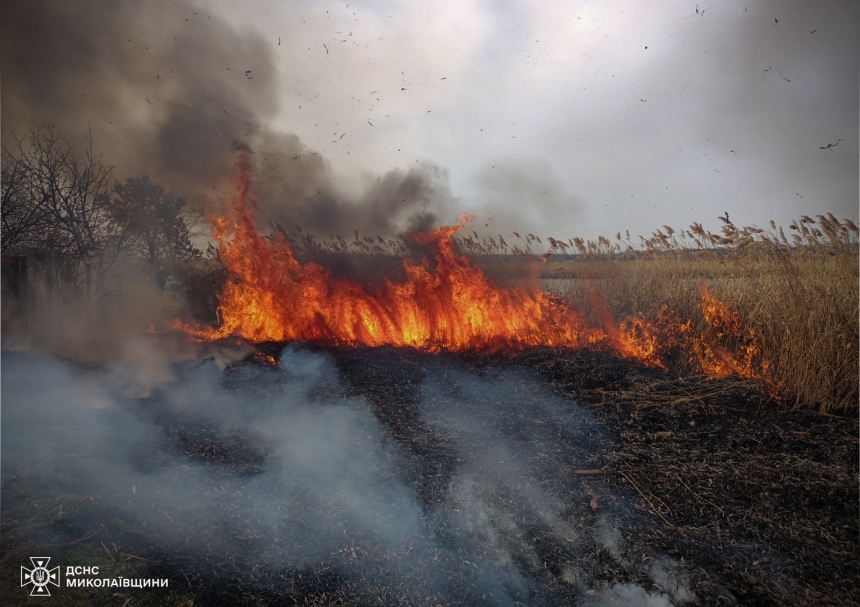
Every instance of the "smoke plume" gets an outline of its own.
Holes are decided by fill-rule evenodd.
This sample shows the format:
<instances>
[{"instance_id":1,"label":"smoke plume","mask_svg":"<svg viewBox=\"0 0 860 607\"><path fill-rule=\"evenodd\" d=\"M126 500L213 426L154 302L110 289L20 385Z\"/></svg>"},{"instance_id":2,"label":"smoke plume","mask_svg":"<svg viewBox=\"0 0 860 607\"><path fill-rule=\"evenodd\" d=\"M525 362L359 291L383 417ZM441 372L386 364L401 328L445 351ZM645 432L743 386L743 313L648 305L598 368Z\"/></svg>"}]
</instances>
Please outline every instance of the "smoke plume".
<instances>
[{"instance_id":1,"label":"smoke plume","mask_svg":"<svg viewBox=\"0 0 860 607\"><path fill-rule=\"evenodd\" d=\"M43 2L4 2L0 10L0 67L3 77L3 137L23 137L40 123L54 123L61 135L77 143L90 128L96 148L119 177L146 174L202 208L208 201L219 178L232 175L231 146L240 141L255 149L256 189L261 201L260 222L276 221L284 227L298 226L323 235L353 233L392 235L407 227L427 228L436 221L437 208L449 198L446 182L422 167L368 178L368 187L360 193L339 191L326 161L292 134L273 131L269 124L278 111L279 73L273 58L272 45L252 29L236 26L189 0L148 2L96 0L83 5L50 0Z\"/></svg>"}]
</instances>

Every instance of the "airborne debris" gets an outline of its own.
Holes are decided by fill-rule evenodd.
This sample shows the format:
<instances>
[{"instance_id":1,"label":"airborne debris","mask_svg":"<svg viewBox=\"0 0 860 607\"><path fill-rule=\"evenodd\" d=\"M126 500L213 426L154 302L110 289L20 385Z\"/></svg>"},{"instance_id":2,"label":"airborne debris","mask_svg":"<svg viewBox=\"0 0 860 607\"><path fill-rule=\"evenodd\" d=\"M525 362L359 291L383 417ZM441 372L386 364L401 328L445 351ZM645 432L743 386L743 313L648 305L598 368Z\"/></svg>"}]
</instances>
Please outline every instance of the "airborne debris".
<instances>
[{"instance_id":1,"label":"airborne debris","mask_svg":"<svg viewBox=\"0 0 860 607\"><path fill-rule=\"evenodd\" d=\"M841 138L839 139L838 139L836 143L828 144L825 146L819 146L819 149L825 150L830 149L837 146L839 142L845 140Z\"/></svg>"}]
</instances>

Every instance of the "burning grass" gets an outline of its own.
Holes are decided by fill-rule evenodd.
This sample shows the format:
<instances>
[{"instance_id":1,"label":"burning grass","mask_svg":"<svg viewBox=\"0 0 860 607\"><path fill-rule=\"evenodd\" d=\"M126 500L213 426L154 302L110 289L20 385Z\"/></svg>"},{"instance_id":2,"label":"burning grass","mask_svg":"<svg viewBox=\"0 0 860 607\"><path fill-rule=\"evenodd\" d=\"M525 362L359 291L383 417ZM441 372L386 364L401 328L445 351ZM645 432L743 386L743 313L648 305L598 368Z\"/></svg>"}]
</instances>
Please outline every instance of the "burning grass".
<instances>
[{"instance_id":1,"label":"burning grass","mask_svg":"<svg viewBox=\"0 0 860 607\"><path fill-rule=\"evenodd\" d=\"M787 389L782 395L786 402L802 408L814 407L823 412L856 411L858 400L858 317L858 258L857 227L849 221L840 222L831 216L818 216L817 220L806 217L791 225L791 239L786 238L782 229L737 228L726 221L722 236L707 233L694 224L685 236L666 227L646 242L646 252L620 254L593 249L580 261L555 264L551 269L555 275L568 276L555 284L578 309L588 310L583 304L598 298L615 317L653 318L656 310L671 309L678 317L690 320L692 332L712 336L715 346L745 350L743 344L753 345L774 381ZM704 369L721 362L700 349L696 355ZM702 284L714 298L702 299ZM725 375L733 370L718 367L716 375Z\"/></svg>"},{"instance_id":2,"label":"burning grass","mask_svg":"<svg viewBox=\"0 0 860 607\"><path fill-rule=\"evenodd\" d=\"M413 246L424 247L431 258L403 259L404 279L369 284L335 276L319 264L300 261L283 229L268 237L258 231L251 190L250 149L240 149L237 188L224 213L210 217L222 268L215 326L177 321L173 326L206 341L238 336L253 343L306 341L328 346L407 346L429 351L516 352L538 346L605 351L655 367L716 378L735 376L758 381L774 396L798 407L816 407L823 412L856 410L858 399L858 229L852 222L830 216L805 217L792 226L792 241L772 223L770 232L754 227L738 228L725 217L722 235L708 233L698 223L680 233L665 225L635 251L618 233L615 244L603 236L596 242L548 238L543 261L578 250L576 260L548 263L538 270L528 265L529 257L507 256L503 265L489 255L510 249L503 237L478 243L476 234L460 234L464 224L409 235ZM304 235L301 246L329 253L349 250L341 239L326 244ZM401 253L403 248L380 239L373 249L355 236L363 254ZM528 233L522 248L514 244L512 252L530 254L542 240ZM539 275L553 282L551 289L541 287ZM466 253L488 255L476 263Z\"/></svg>"}]
</instances>

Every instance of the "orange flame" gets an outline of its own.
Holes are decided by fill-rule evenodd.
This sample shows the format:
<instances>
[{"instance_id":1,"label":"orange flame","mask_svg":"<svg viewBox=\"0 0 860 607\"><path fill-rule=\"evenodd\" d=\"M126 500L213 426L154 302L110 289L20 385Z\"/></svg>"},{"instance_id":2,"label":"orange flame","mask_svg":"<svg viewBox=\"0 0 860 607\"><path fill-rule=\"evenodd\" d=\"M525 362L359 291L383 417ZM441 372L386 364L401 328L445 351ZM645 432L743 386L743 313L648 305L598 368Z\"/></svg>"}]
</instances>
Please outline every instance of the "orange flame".
<instances>
[{"instance_id":1,"label":"orange flame","mask_svg":"<svg viewBox=\"0 0 860 607\"><path fill-rule=\"evenodd\" d=\"M766 379L768 384L777 392L781 391L785 386L770 378L770 362L762 357L762 346L753 328L744 328L739 314L718 298L703 283L701 291L701 308L704 318L710 329L708 333L692 340L692 348L700 366L707 375L718 378L736 375L751 379ZM728 344L733 344L737 354L733 354Z\"/></svg>"},{"instance_id":2,"label":"orange flame","mask_svg":"<svg viewBox=\"0 0 860 607\"><path fill-rule=\"evenodd\" d=\"M469 219L462 215L459 224L411 234L416 243L427 246L435 259L434 269L425 257L419 263L403 260L407 281L399 283L388 281L379 289L332 277L329 271L315 263L300 264L282 233L274 238L261 236L255 227L256 210L249 203L251 180L250 148L239 148L236 196L224 214L210 217L219 255L229 274L219 299L219 327L192 326L177 322L173 326L206 341L238 336L251 342L300 340L336 346L406 346L432 351L512 351L538 345L569 348L593 347L664 368L666 355L681 348L694 354L704 372L717 378L732 374L753 378L769 371L753 332L744 333L739 316L702 287L702 310L713 335L692 337L691 321L683 323L666 307L653 324L638 317L615 323L604 302L594 302L602 327L591 327L562 297L533 287L501 288L455 250L453 237ZM744 350L739 359L721 344L740 337Z\"/></svg>"}]
</instances>

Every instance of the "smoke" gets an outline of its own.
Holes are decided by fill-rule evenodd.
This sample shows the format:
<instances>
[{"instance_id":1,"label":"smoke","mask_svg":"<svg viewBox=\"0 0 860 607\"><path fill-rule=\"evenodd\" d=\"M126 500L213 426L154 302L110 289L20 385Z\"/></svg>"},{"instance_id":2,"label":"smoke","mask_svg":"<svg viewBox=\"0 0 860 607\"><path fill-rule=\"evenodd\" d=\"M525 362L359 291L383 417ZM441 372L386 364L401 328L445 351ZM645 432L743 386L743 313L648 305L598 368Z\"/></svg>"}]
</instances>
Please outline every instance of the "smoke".
<instances>
[{"instance_id":1,"label":"smoke","mask_svg":"<svg viewBox=\"0 0 860 607\"><path fill-rule=\"evenodd\" d=\"M587 600L583 605L598 607L614 607L618 606L641 607L671 607L672 603L661 593L649 592L639 586L628 584L617 584L599 594L599 598Z\"/></svg>"},{"instance_id":2,"label":"smoke","mask_svg":"<svg viewBox=\"0 0 860 607\"><path fill-rule=\"evenodd\" d=\"M671 559L667 557L662 557L655 560L649 567L650 574L656 586L671 597L675 602L691 602L695 600L693 593L688 589L686 577L679 573L676 563Z\"/></svg>"},{"instance_id":3,"label":"smoke","mask_svg":"<svg viewBox=\"0 0 860 607\"><path fill-rule=\"evenodd\" d=\"M608 550L611 555L615 558L619 558L621 551L622 537L620 531L607 516L601 516L598 522L594 536L596 541L601 545Z\"/></svg>"},{"instance_id":4,"label":"smoke","mask_svg":"<svg viewBox=\"0 0 860 607\"><path fill-rule=\"evenodd\" d=\"M369 178L363 193L339 192L327 162L293 135L274 131L268 126L279 110L279 74L273 58L272 45L251 28L238 27L189 0L147 2L95 0L82 5L50 0L43 2L4 2L0 10L0 66L3 76L3 136L24 136L40 123L55 123L59 133L73 142L82 142L84 132L91 128L96 150L104 154L105 163L114 167L116 177L146 174L202 208L221 177L232 175L232 144L243 141L255 150L256 189L261 199L261 222L277 221L285 227L298 226L327 236L334 233L397 234L406 227L425 228L436 222L438 211L450 197L444 177L436 178L426 167Z\"/></svg>"},{"instance_id":5,"label":"smoke","mask_svg":"<svg viewBox=\"0 0 860 607\"><path fill-rule=\"evenodd\" d=\"M496 230L506 237L514 231L521 231L524 226L552 226L558 216L581 218L583 211L583 203L569 192L549 162L540 159L516 157L497 158L490 166L485 167L476 175L475 184L482 195L486 197L484 204L487 219L491 219ZM515 241L511 244L520 244Z\"/></svg>"},{"instance_id":6,"label":"smoke","mask_svg":"<svg viewBox=\"0 0 860 607\"><path fill-rule=\"evenodd\" d=\"M3 352L4 382L3 469L36 465L42 478L55 483L58 476L77 490L92 486L96 477L100 497L132 505L141 513L140 524L169 544L174 556L184 556L209 543L222 559L233 548L243 546L249 557L239 565L263 564L273 568L297 568L329 560L370 539L385 554L397 551L404 542L420 542L419 510L412 495L394 474L397 452L368 408L350 400L316 401L309 394L324 383L333 381L330 360L285 356L285 371L274 377L258 369L239 370L233 381L264 387L268 399L257 393L252 404L220 384L221 372L209 361L181 372L182 382L164 383L152 398L136 400L137 406L111 395L109 379L117 370L89 373L54 360ZM211 466L194 451L198 435L224 448L224 454L242 473ZM64 458L82 458L89 473L64 466ZM213 544L207 537L214 528L224 532ZM230 451L230 446L245 441L244 449ZM247 538L258 540L249 549Z\"/></svg>"},{"instance_id":7,"label":"smoke","mask_svg":"<svg viewBox=\"0 0 860 607\"><path fill-rule=\"evenodd\" d=\"M672 605L686 604L696 602L696 597L687 587L686 577L678 571L677 564L671 559L667 557L659 557L647 567L647 573L651 578L656 589L649 591L640 586L627 583L615 584L597 593L592 593L583 604L584 606L605 607L621 606L632 607L672 607Z\"/></svg>"},{"instance_id":8,"label":"smoke","mask_svg":"<svg viewBox=\"0 0 860 607\"><path fill-rule=\"evenodd\" d=\"M614 519L627 508L624 502L615 503L615 496L601 496L600 516L594 517L593 507L571 495L570 485L563 480L572 476L575 469L590 467L583 453L598 453L609 438L593 417L574 403L555 396L526 372L490 370L482 377L456 369L447 368L430 373L422 388L422 413L432 428L455 437L454 445L464 463L451 480L448 499L445 509L449 526L459 532L458 538L485 572L494 572L503 587L514 597L536 592L534 580L547 571L579 591L585 598L584 604L666 607L696 600L673 560L661 557L649 565L633 563L625 553L622 536ZM583 553L595 544L605 549L613 564L651 580L656 590L648 591L636 584L619 584L596 591L590 584L597 571L584 570ZM572 443L582 450L574 453L564 446ZM594 523L576 524L593 518ZM587 495L597 496L589 487Z\"/></svg>"},{"instance_id":9,"label":"smoke","mask_svg":"<svg viewBox=\"0 0 860 607\"><path fill-rule=\"evenodd\" d=\"M586 606L603 607L609 607L622 605L632 607L671 607L672 605L685 604L696 602L696 597L687 587L686 577L678 571L677 564L671 559L667 557L660 557L650 564L647 570L656 588L655 590L647 591L641 586L626 583L616 584L603 590L599 593L594 593L582 604Z\"/></svg>"},{"instance_id":10,"label":"smoke","mask_svg":"<svg viewBox=\"0 0 860 607\"><path fill-rule=\"evenodd\" d=\"M538 380L526 372L486 370L479 373L439 362L421 384L419 414L430 435L443 437L453 464L436 501L415 490L424 475L440 475L439 467L416 465L416 445L396 439L364 398L347 396L332 358L290 346L281 354L279 370L238 364L221 370L212 359L167 365L167 353L137 341L112 366L88 370L39 355L3 351L3 477L28 468L30 478L75 494L96 496L101 520L135 518L144 546L157 545L190 576L206 576L212 570L278 572L326 566L346 579L388 588L402 588L428 602L496 605L555 602L560 591L572 603L653 607L695 601L677 564L667 559L638 560L627 550L614 522L626 506L626 499L600 490L600 517L569 482L609 438L590 415L573 402L552 395ZM50 541L63 544L84 535L89 520L86 508L80 508L49 529ZM609 586L594 585L602 566L610 562L633 579L649 579L652 590L627 582Z\"/></svg>"},{"instance_id":11,"label":"smoke","mask_svg":"<svg viewBox=\"0 0 860 607\"><path fill-rule=\"evenodd\" d=\"M555 438L546 429L566 426L582 440L586 431L595 428L594 422L577 407L562 410L554 397L534 385L530 378L518 373L480 380L455 368L430 374L423 387L422 414L431 426L444 434L455 437L454 448L463 462L450 482L449 496L445 511L453 529L459 530L459 540L472 550L472 557L484 562L484 571L495 571L507 587L525 596L531 584L521 572L523 565L534 571L543 569L548 556L539 552L545 545L537 543L535 534L554 537L561 554L575 551L581 539L565 518L572 516L544 476L535 464L537 453L546 453ZM565 466L566 462L553 461L550 465Z\"/></svg>"},{"instance_id":12,"label":"smoke","mask_svg":"<svg viewBox=\"0 0 860 607\"><path fill-rule=\"evenodd\" d=\"M406 228L426 230L438 224L440 212L451 204L452 199L445 175L427 164L406 171L394 170L367 181L363 192L354 195L337 190L330 166L323 157L306 149L297 136L266 132L257 137L254 144L256 169L255 190L261 201L259 219L262 226L274 221L283 227L299 227L326 237L341 236L350 240L355 233L363 236L394 235Z\"/></svg>"},{"instance_id":13,"label":"smoke","mask_svg":"<svg viewBox=\"0 0 860 607\"><path fill-rule=\"evenodd\" d=\"M12 2L3 4L3 44L4 131L22 135L38 122L54 122L66 137L75 138L91 124L98 148L105 152L107 162L123 172L153 172L183 184L210 184L229 169L229 148L235 140L244 140L259 128L259 119L276 111L275 74L269 47L250 30L239 30L188 2L114 2L97 0L82 6L58 2Z\"/></svg>"}]
</instances>

